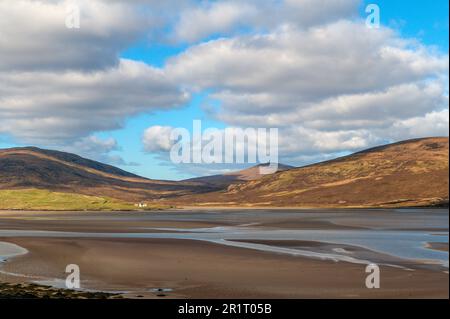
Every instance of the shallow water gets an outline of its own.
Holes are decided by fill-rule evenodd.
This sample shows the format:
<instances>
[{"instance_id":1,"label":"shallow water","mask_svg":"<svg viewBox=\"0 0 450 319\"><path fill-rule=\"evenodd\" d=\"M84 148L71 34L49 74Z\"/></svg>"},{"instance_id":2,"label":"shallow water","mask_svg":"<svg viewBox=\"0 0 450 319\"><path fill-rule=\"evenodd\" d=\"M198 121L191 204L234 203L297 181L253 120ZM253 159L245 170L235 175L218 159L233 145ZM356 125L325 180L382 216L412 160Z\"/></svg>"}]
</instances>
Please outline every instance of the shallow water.
<instances>
[{"instance_id":1,"label":"shallow water","mask_svg":"<svg viewBox=\"0 0 450 319\"><path fill-rule=\"evenodd\" d=\"M42 220L63 220L68 226L72 222L83 222L102 221L106 222L117 221L123 222L123 232L83 232L51 231L36 229L0 229L0 233L0 237L42 237L97 238L144 238L201 240L218 244L265 251L275 253L357 263L381 262L387 264L399 264L399 260L416 263L441 265L448 268L448 252L426 248L427 242L448 243L448 209L424 209L364 210L258 210L228 211L214 210L209 212L201 211L176 211L152 213L71 213L62 215L42 214L36 217ZM152 222L150 221L183 222L207 222L221 226L197 228L169 227L140 227L126 222ZM275 242L280 241L309 241L335 245L337 247L330 251L312 247L305 249L298 247L283 247ZM374 252L377 256L359 252L350 252L341 246L357 247ZM315 223L327 224L326 230L319 225L314 229L304 229L292 226ZM252 240L274 241L274 245L245 242ZM5 222L4 217L0 222L0 228ZM271 226L272 222L278 226Z\"/></svg>"},{"instance_id":2,"label":"shallow water","mask_svg":"<svg viewBox=\"0 0 450 319\"><path fill-rule=\"evenodd\" d=\"M25 249L17 245L11 243L3 242L0 241L0 263L5 261L6 259L26 254L29 252Z\"/></svg>"}]
</instances>

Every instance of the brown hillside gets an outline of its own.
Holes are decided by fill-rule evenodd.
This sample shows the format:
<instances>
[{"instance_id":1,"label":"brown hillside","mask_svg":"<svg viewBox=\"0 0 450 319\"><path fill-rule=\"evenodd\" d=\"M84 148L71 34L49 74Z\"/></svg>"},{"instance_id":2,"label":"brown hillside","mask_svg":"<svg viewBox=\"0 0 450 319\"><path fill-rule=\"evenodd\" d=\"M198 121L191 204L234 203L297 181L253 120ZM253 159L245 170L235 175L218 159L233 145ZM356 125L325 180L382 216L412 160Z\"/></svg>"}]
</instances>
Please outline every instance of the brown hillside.
<instances>
[{"instance_id":1,"label":"brown hillside","mask_svg":"<svg viewBox=\"0 0 450 319\"><path fill-rule=\"evenodd\" d=\"M371 149L338 159L304 167L292 169L264 177L258 180L236 185L231 185L227 191L210 193L199 196L185 196L179 202L184 204L212 206L237 206L241 205L256 206L274 206L329 207L353 207L357 206L372 207L388 207L442 205L448 204L449 170L449 138L426 138L401 142Z\"/></svg>"},{"instance_id":2,"label":"brown hillside","mask_svg":"<svg viewBox=\"0 0 450 319\"><path fill-rule=\"evenodd\" d=\"M129 201L138 200L148 200L190 194L197 192L211 191L212 189L196 183L163 181L146 179L124 171L115 167L90 160L68 153L44 150L36 148L14 148L0 150L0 189L10 189L33 188L76 193L90 195L109 196Z\"/></svg>"}]
</instances>

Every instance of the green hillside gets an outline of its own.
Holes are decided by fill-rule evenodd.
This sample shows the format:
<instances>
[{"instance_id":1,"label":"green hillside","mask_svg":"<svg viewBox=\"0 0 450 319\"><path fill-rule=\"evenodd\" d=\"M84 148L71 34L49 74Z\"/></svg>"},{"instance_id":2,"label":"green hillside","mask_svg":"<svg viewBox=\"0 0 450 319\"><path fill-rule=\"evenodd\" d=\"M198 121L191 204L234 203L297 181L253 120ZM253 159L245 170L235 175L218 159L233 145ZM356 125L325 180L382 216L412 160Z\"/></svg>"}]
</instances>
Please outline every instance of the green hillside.
<instances>
[{"instance_id":1,"label":"green hillside","mask_svg":"<svg viewBox=\"0 0 450 319\"><path fill-rule=\"evenodd\" d=\"M21 189L19 190L0 190L0 209L5 210L92 210L96 211L103 210L135 210L137 209L134 204L125 202L115 199L106 197L90 196L77 194L56 192L34 189ZM152 207L147 208L152 210Z\"/></svg>"}]
</instances>

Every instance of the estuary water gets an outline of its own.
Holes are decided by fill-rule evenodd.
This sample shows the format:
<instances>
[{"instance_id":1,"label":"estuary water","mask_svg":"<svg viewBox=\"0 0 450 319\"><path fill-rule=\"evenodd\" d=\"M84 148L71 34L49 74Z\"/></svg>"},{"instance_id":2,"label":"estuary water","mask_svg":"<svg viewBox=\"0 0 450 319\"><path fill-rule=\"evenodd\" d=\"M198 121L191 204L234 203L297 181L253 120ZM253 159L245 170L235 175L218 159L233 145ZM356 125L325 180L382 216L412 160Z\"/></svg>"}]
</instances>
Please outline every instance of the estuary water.
<instances>
[{"instance_id":1,"label":"estuary water","mask_svg":"<svg viewBox=\"0 0 450 319\"><path fill-rule=\"evenodd\" d=\"M0 214L0 238L17 237L72 238L124 238L198 240L224 245L288 255L365 264L372 262L407 268L412 265L417 266L439 267L445 269L449 266L448 247L449 212L445 209L394 209L372 210L269 210L193 210L133 213L120 212L102 213L90 212L46 213L17 215L12 219ZM0 260L12 255L12 246L4 244L0 246ZM437 244L448 248L436 249L432 247ZM26 252L16 247L16 253L21 254Z\"/></svg>"}]
</instances>

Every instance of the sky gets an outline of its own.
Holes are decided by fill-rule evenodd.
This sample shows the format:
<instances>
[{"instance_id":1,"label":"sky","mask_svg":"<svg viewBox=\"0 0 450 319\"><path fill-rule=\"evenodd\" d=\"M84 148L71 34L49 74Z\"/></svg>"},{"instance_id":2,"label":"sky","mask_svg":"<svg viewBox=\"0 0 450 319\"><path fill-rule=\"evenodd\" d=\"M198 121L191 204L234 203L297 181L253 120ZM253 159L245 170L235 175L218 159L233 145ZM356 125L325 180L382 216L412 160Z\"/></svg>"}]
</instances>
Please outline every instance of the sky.
<instances>
[{"instance_id":1,"label":"sky","mask_svg":"<svg viewBox=\"0 0 450 319\"><path fill-rule=\"evenodd\" d=\"M418 137L448 136L448 46L449 28L447 0L420 1L395 0L366 1L360 0L229 0L206 1L186 0L77 0L0 0L0 148L30 145L71 152L114 165L149 178L176 180L237 169L237 165L221 164L177 165L170 161L168 154L172 145L169 139L171 129L181 127L191 131L193 120L201 119L203 128L225 129L231 127L277 128L279 132L279 162L299 166L347 154L377 145ZM366 26L366 7L370 4L379 5L381 25L378 29ZM79 28L73 26L75 9L79 9Z\"/></svg>"}]
</instances>

